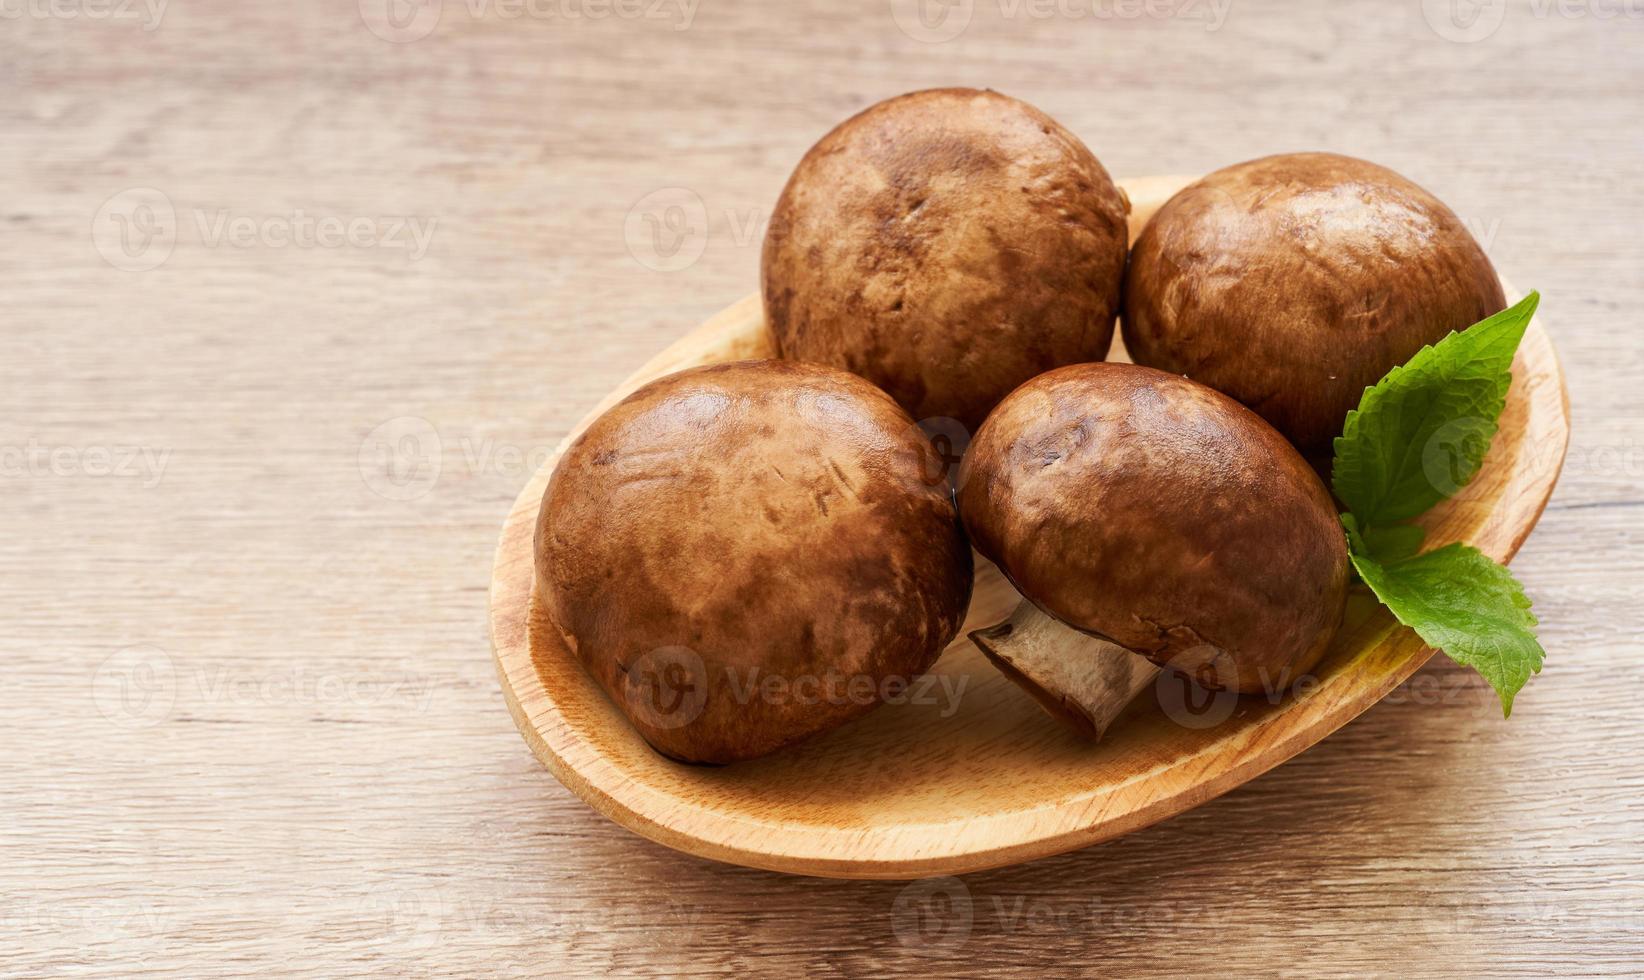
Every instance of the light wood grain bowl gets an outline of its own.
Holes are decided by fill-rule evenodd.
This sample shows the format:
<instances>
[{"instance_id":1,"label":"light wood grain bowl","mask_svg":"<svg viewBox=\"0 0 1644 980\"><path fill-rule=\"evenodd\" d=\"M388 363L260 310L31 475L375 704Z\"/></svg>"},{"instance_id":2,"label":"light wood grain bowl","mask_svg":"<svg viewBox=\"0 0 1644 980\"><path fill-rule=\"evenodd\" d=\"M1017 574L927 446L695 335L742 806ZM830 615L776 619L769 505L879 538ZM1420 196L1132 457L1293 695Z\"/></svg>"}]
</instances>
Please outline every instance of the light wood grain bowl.
<instances>
[{"instance_id":1,"label":"light wood grain bowl","mask_svg":"<svg viewBox=\"0 0 1644 980\"><path fill-rule=\"evenodd\" d=\"M962 632L933 669L939 681L962 694L887 706L820 738L764 759L721 768L694 767L665 760L643 742L541 619L534 600L533 528L557 451L522 491L504 523L489 598L496 666L508 707L532 751L564 784L600 812L643 836L694 855L766 869L832 877L897 879L963 873L1039 858L1113 838L1199 805L1291 758L1375 704L1418 669L1432 653L1360 589L1350 599L1347 620L1313 682L1275 703L1244 697L1215 725L1160 709L1157 698L1140 697L1099 746L1082 741L1046 717L1032 700L991 667ZM1568 398L1555 350L1538 320L1522 341L1502 425L1482 472L1462 493L1425 516L1432 544L1466 540L1499 560L1511 559L1539 518L1561 469L1569 432ZM724 310L641 367L578 424L566 443L609 406L656 377L700 364L774 355L757 295ZM981 559L966 631L1004 619L1019 598L993 567ZM1133 204L1132 235L1190 177L1167 176L1122 182ZM1117 337L1111 360L1127 360Z\"/></svg>"}]
</instances>

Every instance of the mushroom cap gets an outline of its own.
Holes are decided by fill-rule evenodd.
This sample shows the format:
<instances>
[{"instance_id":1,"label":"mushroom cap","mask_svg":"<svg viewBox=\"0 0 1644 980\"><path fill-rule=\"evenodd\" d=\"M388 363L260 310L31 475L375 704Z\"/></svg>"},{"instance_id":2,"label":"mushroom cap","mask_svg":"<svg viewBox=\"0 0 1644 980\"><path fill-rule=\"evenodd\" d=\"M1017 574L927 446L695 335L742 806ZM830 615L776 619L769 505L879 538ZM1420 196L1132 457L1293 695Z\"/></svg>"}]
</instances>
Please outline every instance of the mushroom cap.
<instances>
[{"instance_id":1,"label":"mushroom cap","mask_svg":"<svg viewBox=\"0 0 1644 980\"><path fill-rule=\"evenodd\" d=\"M1217 171L1179 192L1156 213L1134 244L1125 281L1123 335L1133 361L1190 377L1230 395L1259 413L1306 453L1325 451L1366 389L1422 348L1505 308L1504 292L1487 256L1457 216L1431 194L1390 169L1328 152L1268 156Z\"/></svg>"},{"instance_id":2,"label":"mushroom cap","mask_svg":"<svg viewBox=\"0 0 1644 980\"><path fill-rule=\"evenodd\" d=\"M1233 400L1192 380L1129 364L1085 364L1052 371L1018 388L994 411L972 442L959 472L959 512L977 550L995 562L1025 597L1058 620L1191 676L1205 687L1250 692L1283 690L1317 663L1341 622L1349 577L1345 536L1327 490L1299 453L1260 418Z\"/></svg>"},{"instance_id":3,"label":"mushroom cap","mask_svg":"<svg viewBox=\"0 0 1644 980\"><path fill-rule=\"evenodd\" d=\"M838 366L864 376L889 392L915 419L954 418L973 432L993 406L1019 384L1049 368L1106 357L1118 308L1128 236L1128 202L1095 157L1076 137L1035 107L992 91L950 88L909 93L874 105L831 130L803 158L783 190L769 225L762 258L763 304L782 357Z\"/></svg>"},{"instance_id":4,"label":"mushroom cap","mask_svg":"<svg viewBox=\"0 0 1644 980\"><path fill-rule=\"evenodd\" d=\"M684 370L641 388L605 412L564 452L545 493L536 532L537 593L548 618L606 693L653 747L678 760L719 763L758 756L842 724L929 667L960 629L972 586L972 562L939 461L921 433L888 396L858 377L830 368L765 359Z\"/></svg>"}]
</instances>

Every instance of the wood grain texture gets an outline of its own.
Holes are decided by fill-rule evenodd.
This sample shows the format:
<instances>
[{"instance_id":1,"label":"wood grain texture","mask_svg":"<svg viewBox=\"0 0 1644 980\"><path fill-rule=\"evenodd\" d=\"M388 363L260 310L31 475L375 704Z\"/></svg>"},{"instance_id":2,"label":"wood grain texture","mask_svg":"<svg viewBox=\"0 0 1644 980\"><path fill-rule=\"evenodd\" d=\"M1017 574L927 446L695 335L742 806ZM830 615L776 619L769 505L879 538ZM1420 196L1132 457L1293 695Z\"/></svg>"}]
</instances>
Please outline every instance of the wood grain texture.
<instances>
[{"instance_id":1,"label":"wood grain texture","mask_svg":"<svg viewBox=\"0 0 1644 980\"><path fill-rule=\"evenodd\" d=\"M1440 38L1415 0L1235 1L1218 28L1189 18L1041 17L981 1L960 37L926 44L900 31L888 3L701 2L692 20L474 16L453 2L428 38L397 45L373 36L347 1L239 4L174 1L155 31L134 24L28 16L0 21L0 273L0 435L7 696L0 705L0 974L22 976L412 975L861 976L1247 973L1312 975L1635 974L1644 951L1644 628L1638 582L1644 574L1644 352L1633 320L1644 301L1644 101L1643 24L1509 2L1495 34L1470 45ZM1330 148L1392 165L1452 205L1520 288L1537 288L1570 384L1574 433L1558 492L1513 566L1535 600L1549 659L1506 721L1478 678L1438 657L1366 714L1283 766L1192 812L1108 844L933 886L812 879L719 865L651 844L598 815L544 771L511 724L487 647L486 586L502 514L573 424L643 362L756 284L760 224L798 156L833 123L886 94L938 84L987 84L1036 103L1086 140L1112 173L1197 172L1281 149ZM426 255L413 263L404 249L211 244L193 211L262 218L413 216L438 223ZM135 186L163 190L183 224L168 261L147 273L111 267L88 233L105 200ZM662 270L642 218L629 248L629 209L663 188L688 188L705 216ZM369 433L402 416L423 419L437 436L394 484ZM164 467L119 467L91 450L147 449ZM29 466L13 449L63 451Z\"/></svg>"},{"instance_id":2,"label":"wood grain texture","mask_svg":"<svg viewBox=\"0 0 1644 980\"><path fill-rule=\"evenodd\" d=\"M1295 756L1372 706L1420 668L1433 653L1359 587L1328 655L1287 697L1263 700L1223 694L1199 704L1170 676L1128 709L1110 736L1094 747L1051 721L967 639L968 632L1003 621L1022 599L995 567L980 557L971 610L959 636L907 698L797 747L728 768L687 766L659 756L626 722L548 621L534 575L533 543L543 494L560 455L556 451L521 492L504 522L491 583L492 638L504 697L529 746L561 781L601 812L642 835L686 852L751 867L832 877L907 879L962 874L1039 858L1120 836L1203 803ZM1538 319L1521 345L1499 430L1481 472L1460 493L1422 517L1430 548L1462 540L1503 561L1511 558L1534 527L1557 481L1569 435L1569 405L1555 351ZM775 344L757 298L749 296L683 338L615 389L625 394L674 370L754 356L769 356ZM1121 182L1133 204L1132 238L1187 177L1160 177ZM562 449L602 414L603 407L575 425ZM1129 361L1120 340L1108 358Z\"/></svg>"}]
</instances>

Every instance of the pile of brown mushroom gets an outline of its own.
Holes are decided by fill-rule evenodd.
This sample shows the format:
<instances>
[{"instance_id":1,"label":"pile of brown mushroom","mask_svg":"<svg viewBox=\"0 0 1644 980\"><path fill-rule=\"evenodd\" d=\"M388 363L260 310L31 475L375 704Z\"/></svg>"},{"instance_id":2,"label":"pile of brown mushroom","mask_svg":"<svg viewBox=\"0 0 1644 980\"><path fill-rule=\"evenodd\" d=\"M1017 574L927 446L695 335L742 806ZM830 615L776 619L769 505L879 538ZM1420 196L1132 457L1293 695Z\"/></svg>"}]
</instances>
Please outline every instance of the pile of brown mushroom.
<instances>
[{"instance_id":1,"label":"pile of brown mushroom","mask_svg":"<svg viewBox=\"0 0 1644 980\"><path fill-rule=\"evenodd\" d=\"M1364 389L1422 347L1504 308L1502 289L1485 255L1450 209L1396 172L1322 152L1269 157L1221 170L1182 190L1156 214L1127 253L1129 204L1092 152L1035 107L990 91L943 88L887 99L839 125L805 155L780 196L765 243L761 279L766 315L782 360L747 361L682 371L639 390L598 419L565 453L545 494L538 527L538 584L549 621L643 737L660 752L682 761L720 763L759 756L833 728L882 701L931 666L961 626L971 594L973 544L1025 597L1009 621L971 635L992 661L1057 717L1096 738L1162 668L1209 689L1279 694L1325 657L1343 614L1349 563L1336 507L1313 465ZM957 473L943 473L924 429L975 433ZM1118 316L1133 365L1105 362Z\"/></svg>"}]
</instances>

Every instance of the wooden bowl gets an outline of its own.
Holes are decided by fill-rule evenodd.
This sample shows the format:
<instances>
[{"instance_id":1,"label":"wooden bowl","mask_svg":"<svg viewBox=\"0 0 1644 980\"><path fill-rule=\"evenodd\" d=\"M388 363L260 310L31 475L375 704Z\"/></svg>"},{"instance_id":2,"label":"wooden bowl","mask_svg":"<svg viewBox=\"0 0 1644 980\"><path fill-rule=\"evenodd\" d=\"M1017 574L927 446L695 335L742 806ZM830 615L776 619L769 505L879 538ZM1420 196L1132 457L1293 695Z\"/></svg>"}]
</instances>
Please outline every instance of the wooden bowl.
<instances>
[{"instance_id":1,"label":"wooden bowl","mask_svg":"<svg viewBox=\"0 0 1644 980\"><path fill-rule=\"evenodd\" d=\"M490 607L495 658L507 704L531 749L565 785L609 818L655 841L699 856L784 872L850 878L906 878L963 873L1039 858L1115 837L1192 808L1287 760L1359 715L1416 671L1433 653L1359 587L1349 603L1347 619L1314 682L1278 700L1226 697L1193 707L1143 695L1098 746L1081 741L1045 715L1029 696L999 674L961 633L935 666L929 696L884 706L833 732L773 756L721 768L686 766L659 756L644 743L544 622L534 600L533 530L557 452L523 489L506 520L495 560ZM1509 560L1533 528L1555 484L1567 448L1568 398L1553 346L1538 321L1523 338L1501 427L1482 471L1461 494L1424 518L1434 544L1466 540L1499 560ZM566 444L611 404L656 377L696 365L775 354L756 295L722 312L645 364L578 424ZM1007 617L1019 597L992 566L981 558L965 632ZM1123 182L1133 205L1132 234L1190 177L1157 177ZM1111 360L1127 359L1117 338Z\"/></svg>"}]
</instances>

